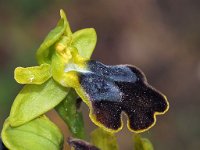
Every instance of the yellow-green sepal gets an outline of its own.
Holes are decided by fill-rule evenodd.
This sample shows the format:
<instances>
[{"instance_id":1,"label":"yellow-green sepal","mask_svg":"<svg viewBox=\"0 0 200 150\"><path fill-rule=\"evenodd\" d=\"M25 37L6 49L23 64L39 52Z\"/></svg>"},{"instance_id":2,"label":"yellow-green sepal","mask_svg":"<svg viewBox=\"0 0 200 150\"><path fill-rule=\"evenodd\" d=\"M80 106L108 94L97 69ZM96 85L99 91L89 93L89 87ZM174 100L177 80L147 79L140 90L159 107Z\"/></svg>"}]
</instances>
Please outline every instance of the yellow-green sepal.
<instances>
[{"instance_id":1,"label":"yellow-green sepal","mask_svg":"<svg viewBox=\"0 0 200 150\"><path fill-rule=\"evenodd\" d=\"M66 18L66 16L63 10L60 10L60 14L61 18L58 23L56 27L50 31L48 35L47 35L45 39L38 49L36 54L37 60L39 64L47 63L51 63L51 57L55 50L53 47L50 47L55 43L56 43L63 34L68 31L69 32L70 32L70 28L68 22Z\"/></svg>"},{"instance_id":2,"label":"yellow-green sepal","mask_svg":"<svg viewBox=\"0 0 200 150\"><path fill-rule=\"evenodd\" d=\"M85 29L79 30L74 33L73 32L72 39L72 43L71 45L77 48L79 55L80 55L85 58L89 59L91 56L96 45L97 39L96 31L92 28L87 28Z\"/></svg>"},{"instance_id":3,"label":"yellow-green sepal","mask_svg":"<svg viewBox=\"0 0 200 150\"><path fill-rule=\"evenodd\" d=\"M27 123L17 127L11 127L10 125L9 118L5 121L1 135L3 142L8 149L13 150L60 150L62 149L63 141L63 136L62 134L55 124L50 121L47 117L43 116L41 116Z\"/></svg>"},{"instance_id":4,"label":"yellow-green sepal","mask_svg":"<svg viewBox=\"0 0 200 150\"><path fill-rule=\"evenodd\" d=\"M138 134L135 134L134 137L134 150L154 150L152 143L147 139L145 138L140 138L142 137Z\"/></svg>"},{"instance_id":5,"label":"yellow-green sepal","mask_svg":"<svg viewBox=\"0 0 200 150\"><path fill-rule=\"evenodd\" d=\"M102 150L116 150L120 149L118 147L117 140L114 134L108 132L100 128L98 128L94 130L91 134L91 141L94 145Z\"/></svg>"},{"instance_id":6,"label":"yellow-green sepal","mask_svg":"<svg viewBox=\"0 0 200 150\"><path fill-rule=\"evenodd\" d=\"M52 109L62 101L66 96L68 92L68 88L65 88L60 85L52 79L49 79L48 81L40 85L33 85L35 84L25 85L23 88L19 93L15 99L11 109L9 120L11 126L15 127L23 124L39 116Z\"/></svg>"},{"instance_id":7,"label":"yellow-green sepal","mask_svg":"<svg viewBox=\"0 0 200 150\"><path fill-rule=\"evenodd\" d=\"M43 64L39 66L37 66L24 68L22 67L17 67L14 72L14 77L17 82L21 84L41 84L47 81L51 76L51 66L48 64Z\"/></svg>"}]
</instances>

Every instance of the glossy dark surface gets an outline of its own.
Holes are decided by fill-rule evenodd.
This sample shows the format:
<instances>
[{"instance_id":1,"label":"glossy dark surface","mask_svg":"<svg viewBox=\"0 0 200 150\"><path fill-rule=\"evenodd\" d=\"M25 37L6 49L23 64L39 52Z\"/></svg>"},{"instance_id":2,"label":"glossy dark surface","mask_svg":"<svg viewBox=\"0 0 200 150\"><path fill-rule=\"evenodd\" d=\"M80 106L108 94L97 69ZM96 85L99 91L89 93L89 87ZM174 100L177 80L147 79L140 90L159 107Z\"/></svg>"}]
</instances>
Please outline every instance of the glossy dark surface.
<instances>
[{"instance_id":1,"label":"glossy dark surface","mask_svg":"<svg viewBox=\"0 0 200 150\"><path fill-rule=\"evenodd\" d=\"M116 101L116 102L120 101L121 98L120 94L120 90L118 86L111 80L103 76L99 76L94 73L85 73L80 76L81 81L81 85L85 88L86 92L90 94L89 95L91 98L91 100L98 101L109 101L113 102Z\"/></svg>"},{"instance_id":2,"label":"glossy dark surface","mask_svg":"<svg viewBox=\"0 0 200 150\"><path fill-rule=\"evenodd\" d=\"M73 138L69 138L68 141L69 145L75 149L76 150L100 150L100 149L96 147L85 141L78 139Z\"/></svg>"},{"instance_id":3,"label":"glossy dark surface","mask_svg":"<svg viewBox=\"0 0 200 150\"><path fill-rule=\"evenodd\" d=\"M129 125L132 130L137 131L146 129L151 126L154 122L154 113L156 112L161 113L165 112L168 106L167 102L164 96L159 92L147 84L146 78L142 72L138 69L136 67L124 65L114 66L107 66L95 61L91 61L88 63L88 67L92 73L85 73L80 74L80 82L83 88L89 97L93 107L93 112L97 119L97 121L104 125L107 129L108 128L116 130L121 127L121 113L124 112L128 117L129 121Z\"/></svg>"},{"instance_id":4,"label":"glossy dark surface","mask_svg":"<svg viewBox=\"0 0 200 150\"><path fill-rule=\"evenodd\" d=\"M3 143L0 137L0 150L8 150Z\"/></svg>"}]
</instances>

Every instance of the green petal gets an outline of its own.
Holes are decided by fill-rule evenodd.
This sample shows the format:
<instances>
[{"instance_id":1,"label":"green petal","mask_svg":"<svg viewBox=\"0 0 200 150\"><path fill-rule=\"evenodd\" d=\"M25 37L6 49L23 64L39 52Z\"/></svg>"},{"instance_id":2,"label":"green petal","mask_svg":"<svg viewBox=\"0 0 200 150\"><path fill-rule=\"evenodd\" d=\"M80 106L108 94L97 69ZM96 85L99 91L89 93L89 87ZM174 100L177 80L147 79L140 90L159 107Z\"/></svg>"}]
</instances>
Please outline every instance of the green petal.
<instances>
[{"instance_id":1,"label":"green petal","mask_svg":"<svg viewBox=\"0 0 200 150\"><path fill-rule=\"evenodd\" d=\"M11 127L9 124L9 118L4 124L4 126L2 132L2 139L5 145L8 149L15 150L61 150L62 148L63 140L63 136L60 131L47 117L43 116L44 117L40 117L18 127Z\"/></svg>"},{"instance_id":2,"label":"green petal","mask_svg":"<svg viewBox=\"0 0 200 150\"><path fill-rule=\"evenodd\" d=\"M24 87L20 92L15 99L11 109L10 117L9 118L11 126L18 126L23 124L41 115L55 107L58 104L65 98L68 92L68 89L61 86L52 79L49 80L43 84L39 85L25 85Z\"/></svg>"},{"instance_id":3,"label":"green petal","mask_svg":"<svg viewBox=\"0 0 200 150\"><path fill-rule=\"evenodd\" d=\"M117 140L114 134L112 134L100 128L98 128L94 130L91 134L91 139L93 144L102 150L117 150L119 149L117 144Z\"/></svg>"},{"instance_id":4,"label":"green petal","mask_svg":"<svg viewBox=\"0 0 200 150\"><path fill-rule=\"evenodd\" d=\"M49 64L41 64L43 65L33 67L29 67L25 68L19 67L16 68L14 73L14 77L17 82L21 84L41 84L45 82L51 77L51 73L50 66Z\"/></svg>"},{"instance_id":5,"label":"green petal","mask_svg":"<svg viewBox=\"0 0 200 150\"><path fill-rule=\"evenodd\" d=\"M51 57L54 52L54 48L50 48L50 46L51 46L63 35L66 30L67 26L69 25L66 19L66 17L64 11L61 10L60 13L61 18L56 27L52 30L51 30L41 45L37 51L36 56L39 64L46 63L50 63L51 61Z\"/></svg>"},{"instance_id":6,"label":"green petal","mask_svg":"<svg viewBox=\"0 0 200 150\"><path fill-rule=\"evenodd\" d=\"M134 150L154 150L152 143L147 139L146 138L142 138L137 134L135 134L134 139Z\"/></svg>"},{"instance_id":7,"label":"green petal","mask_svg":"<svg viewBox=\"0 0 200 150\"><path fill-rule=\"evenodd\" d=\"M61 18L63 18L65 22L64 22L66 26L66 33L68 36L72 34L72 32L67 18L65 13L61 8L60 13Z\"/></svg>"},{"instance_id":8,"label":"green petal","mask_svg":"<svg viewBox=\"0 0 200 150\"><path fill-rule=\"evenodd\" d=\"M89 59L91 56L96 45L97 40L97 36L95 30L92 28L86 28L88 29L83 29L75 32L72 36L72 46L76 47L78 50L78 51L81 56Z\"/></svg>"},{"instance_id":9,"label":"green petal","mask_svg":"<svg viewBox=\"0 0 200 150\"><path fill-rule=\"evenodd\" d=\"M78 97L76 93L73 89L71 89L68 94L65 100L63 100L57 107L56 105L56 110L62 118L66 123L68 126L74 137L84 139L85 137L85 133L84 126L83 117L81 113L77 111L77 99Z\"/></svg>"}]
</instances>

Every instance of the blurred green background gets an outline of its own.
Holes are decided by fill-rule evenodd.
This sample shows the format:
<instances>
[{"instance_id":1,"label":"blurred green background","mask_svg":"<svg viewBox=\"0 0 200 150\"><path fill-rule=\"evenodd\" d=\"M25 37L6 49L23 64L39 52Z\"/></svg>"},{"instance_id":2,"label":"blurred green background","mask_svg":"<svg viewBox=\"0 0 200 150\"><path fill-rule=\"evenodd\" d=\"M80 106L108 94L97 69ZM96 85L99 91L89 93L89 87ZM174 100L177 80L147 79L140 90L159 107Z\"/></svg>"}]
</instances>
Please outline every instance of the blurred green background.
<instances>
[{"instance_id":1,"label":"blurred green background","mask_svg":"<svg viewBox=\"0 0 200 150\"><path fill-rule=\"evenodd\" d=\"M73 30L89 27L93 27L97 30L98 40L96 49L92 58L107 64L134 64L144 71L150 83L167 95L170 103L170 109L167 114L162 117L158 116L157 123L153 128L145 133L143 137L149 137L153 143L156 150L180 150L184 149L191 150L197 150L200 146L200 53L200 0L194 0L127 0L120 1L112 0L21 0L11 0L13 1L0 0L0 128L1 130L4 119L8 116L11 105L16 95L22 86L17 84L13 78L13 72L15 67L20 66L29 66L36 65L35 52L48 32L54 27L59 19L59 9L62 8L66 11ZM132 150L131 133L125 128L117 134L121 150ZM83 104L84 115L88 132L95 127L88 119L88 108ZM49 112L49 116L54 120L60 119L53 112ZM66 127L60 121L59 125L67 135Z\"/></svg>"}]
</instances>

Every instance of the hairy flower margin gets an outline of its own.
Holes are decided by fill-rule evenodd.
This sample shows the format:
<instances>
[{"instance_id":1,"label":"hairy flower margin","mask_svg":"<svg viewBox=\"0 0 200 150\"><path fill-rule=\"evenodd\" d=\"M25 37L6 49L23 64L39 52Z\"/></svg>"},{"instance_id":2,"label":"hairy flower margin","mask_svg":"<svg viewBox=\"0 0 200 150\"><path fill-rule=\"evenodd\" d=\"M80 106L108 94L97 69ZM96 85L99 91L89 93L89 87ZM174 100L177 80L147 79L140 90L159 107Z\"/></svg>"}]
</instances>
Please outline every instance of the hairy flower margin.
<instances>
[{"instance_id":1,"label":"hairy flower margin","mask_svg":"<svg viewBox=\"0 0 200 150\"><path fill-rule=\"evenodd\" d=\"M95 30L92 28L83 29L72 33L65 14L61 9L60 14L61 18L57 25L47 36L37 51L36 55L39 66L29 67L25 68L21 67L16 68L14 75L16 81L21 84L26 84L17 96L12 106L10 114L5 123L1 134L4 144L10 149L22 149L27 148L18 144L18 139L12 137L20 131L25 132L30 132L35 135L39 135L35 127L42 131L40 136L51 141L56 149L61 149L63 140L62 135L55 125L46 118L43 114L59 105L64 101L69 100L73 92L79 96L87 105L90 109L89 115L91 119L96 125L109 132L114 133L122 129L123 123L121 119L121 113L124 112L128 118L127 125L130 131L138 133L145 131L152 127L156 121L156 115L164 114L168 110L169 106L167 99L164 95L149 85L144 74L137 68L133 66L127 65L108 66L94 60L89 60L96 45L97 38ZM32 147L37 147L37 138L27 134L20 134L22 138L36 140ZM39 145L46 150L49 146L41 142ZM75 124L68 124L69 127L75 126L80 123L76 120ZM42 128L42 124L46 124L46 128ZM82 117L78 115L78 121Z\"/></svg>"}]
</instances>

